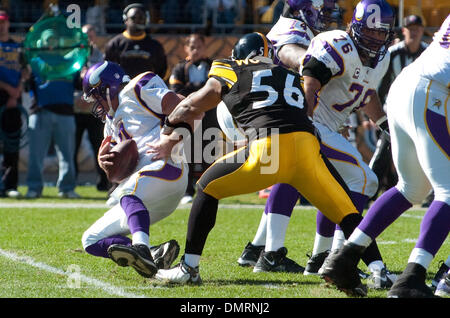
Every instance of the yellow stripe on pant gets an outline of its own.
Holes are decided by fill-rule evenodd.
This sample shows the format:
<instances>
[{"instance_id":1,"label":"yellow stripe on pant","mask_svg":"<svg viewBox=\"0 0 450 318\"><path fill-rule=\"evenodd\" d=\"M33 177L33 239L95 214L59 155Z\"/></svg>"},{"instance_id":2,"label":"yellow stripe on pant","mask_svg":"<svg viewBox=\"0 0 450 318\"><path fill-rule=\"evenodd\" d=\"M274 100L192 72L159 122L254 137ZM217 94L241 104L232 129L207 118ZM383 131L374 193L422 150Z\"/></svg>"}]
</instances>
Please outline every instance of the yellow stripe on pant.
<instances>
[{"instance_id":1,"label":"yellow stripe on pant","mask_svg":"<svg viewBox=\"0 0 450 318\"><path fill-rule=\"evenodd\" d=\"M251 143L249 147L243 147L218 159L201 177L198 183L205 193L217 199L221 199L226 197L255 192L277 183L287 183L293 186L310 202L332 221L339 224L346 215L358 212L345 190L329 170L322 157L318 140L312 134L305 132L294 132L285 134L275 135L259 139Z\"/></svg>"}]
</instances>

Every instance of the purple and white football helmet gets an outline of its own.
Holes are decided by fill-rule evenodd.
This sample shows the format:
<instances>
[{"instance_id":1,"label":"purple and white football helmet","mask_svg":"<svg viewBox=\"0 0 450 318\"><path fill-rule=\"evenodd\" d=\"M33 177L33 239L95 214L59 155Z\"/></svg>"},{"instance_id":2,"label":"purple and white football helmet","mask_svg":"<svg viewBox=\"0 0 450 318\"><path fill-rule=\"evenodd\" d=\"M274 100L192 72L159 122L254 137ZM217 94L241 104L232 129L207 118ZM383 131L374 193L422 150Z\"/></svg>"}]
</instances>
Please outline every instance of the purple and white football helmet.
<instances>
[{"instance_id":1,"label":"purple and white football helmet","mask_svg":"<svg viewBox=\"0 0 450 318\"><path fill-rule=\"evenodd\" d=\"M302 20L304 22L311 28L319 32L326 30L331 22L336 21L335 16L337 12L338 14L337 0L288 0L286 1L295 17Z\"/></svg>"},{"instance_id":2,"label":"purple and white football helmet","mask_svg":"<svg viewBox=\"0 0 450 318\"><path fill-rule=\"evenodd\" d=\"M364 53L371 58L377 61L381 60L386 54L389 44L392 40L394 34L393 30L395 19L395 15L393 10L389 4L383 0L361 0L357 5L354 11L350 27L351 27L351 35L359 51Z\"/></svg>"},{"instance_id":3,"label":"purple and white football helmet","mask_svg":"<svg viewBox=\"0 0 450 318\"><path fill-rule=\"evenodd\" d=\"M89 68L84 77L83 82L84 99L89 102L94 103L92 110L92 114L100 119L104 119L109 110L112 108L111 101L113 99L119 94L122 84L128 82L130 79L119 65L112 62L107 61L100 63L98 63ZM104 102L107 102L109 109L105 109Z\"/></svg>"}]
</instances>

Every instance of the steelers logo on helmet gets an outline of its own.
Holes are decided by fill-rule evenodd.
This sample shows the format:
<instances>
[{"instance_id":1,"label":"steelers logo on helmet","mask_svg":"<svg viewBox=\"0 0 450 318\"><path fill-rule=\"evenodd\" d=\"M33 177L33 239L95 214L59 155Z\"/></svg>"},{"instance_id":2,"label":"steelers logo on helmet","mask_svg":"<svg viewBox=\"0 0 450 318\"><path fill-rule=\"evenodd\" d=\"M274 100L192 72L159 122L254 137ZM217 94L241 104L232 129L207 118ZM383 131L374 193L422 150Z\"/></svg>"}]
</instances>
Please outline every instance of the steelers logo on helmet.
<instances>
[{"instance_id":1,"label":"steelers logo on helmet","mask_svg":"<svg viewBox=\"0 0 450 318\"><path fill-rule=\"evenodd\" d=\"M238 40L234 46L232 52L232 59L237 60L241 60L253 58L257 56L266 57L272 59L274 55L274 51L272 43L268 40L266 36L261 33L257 32L253 32L245 35Z\"/></svg>"}]
</instances>

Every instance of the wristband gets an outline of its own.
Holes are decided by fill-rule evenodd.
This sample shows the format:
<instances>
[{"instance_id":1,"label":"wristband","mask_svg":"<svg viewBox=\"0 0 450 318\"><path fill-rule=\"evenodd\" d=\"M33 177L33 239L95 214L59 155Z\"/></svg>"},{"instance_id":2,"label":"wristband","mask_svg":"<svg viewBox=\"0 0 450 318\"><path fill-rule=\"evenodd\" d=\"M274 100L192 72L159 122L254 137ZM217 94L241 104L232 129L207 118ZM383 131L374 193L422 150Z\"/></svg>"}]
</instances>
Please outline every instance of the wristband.
<instances>
[{"instance_id":1,"label":"wristband","mask_svg":"<svg viewBox=\"0 0 450 318\"><path fill-rule=\"evenodd\" d=\"M192 136L193 132L191 127L188 123L182 122L175 124L170 123L168 116L166 116L163 127L162 128L161 133L166 135L170 135L176 128L186 128Z\"/></svg>"}]
</instances>

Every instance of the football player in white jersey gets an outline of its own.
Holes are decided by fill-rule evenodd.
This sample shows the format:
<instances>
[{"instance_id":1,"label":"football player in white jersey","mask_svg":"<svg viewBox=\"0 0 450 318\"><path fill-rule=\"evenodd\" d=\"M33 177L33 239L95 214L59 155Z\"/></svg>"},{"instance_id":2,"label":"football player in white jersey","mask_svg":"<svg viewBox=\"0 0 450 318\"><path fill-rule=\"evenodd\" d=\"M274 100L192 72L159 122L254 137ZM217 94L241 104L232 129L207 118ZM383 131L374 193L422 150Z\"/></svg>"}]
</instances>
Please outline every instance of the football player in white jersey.
<instances>
[{"instance_id":1,"label":"football player in white jersey","mask_svg":"<svg viewBox=\"0 0 450 318\"><path fill-rule=\"evenodd\" d=\"M327 259L323 273L325 279L332 281L339 275L339 280L334 283L338 285L350 280L345 272L356 266L360 253L387 227L414 204L419 204L425 197L431 188L435 191L435 196L422 221L418 240L410 255L407 266L388 293L388 297L433 297L432 291L426 284L426 273L430 263L450 232L450 145L448 105L450 93L450 14L434 36L433 41L417 60L405 68L395 80L390 90L386 101L394 164L400 177L396 186L383 193L369 209L366 216L344 245L340 252Z\"/></svg>"},{"instance_id":2,"label":"football player in white jersey","mask_svg":"<svg viewBox=\"0 0 450 318\"><path fill-rule=\"evenodd\" d=\"M369 198L373 196L378 186L377 177L369 168L356 148L346 139L341 134L351 113L360 109L383 130L387 130L387 121L376 91L380 81L389 66L389 54L387 50L393 34L392 30L395 18L393 10L385 0L362 0L356 5L351 23L346 31L337 30L321 33L314 38L302 62L302 74L304 79L305 97L308 103L309 111L320 134L322 143L321 149L343 178L350 189L353 201L361 214ZM363 258L370 271L369 288L387 288L391 286L396 277L387 271L374 240ZM337 246L333 244L331 254L343 245L344 235ZM319 211L318 218L325 219ZM321 220L322 225L326 226L327 221ZM355 283L359 282L359 277L355 277ZM318 252L326 252L318 248Z\"/></svg>"},{"instance_id":3,"label":"football player in white jersey","mask_svg":"<svg viewBox=\"0 0 450 318\"><path fill-rule=\"evenodd\" d=\"M94 103L92 111L95 116L105 121L104 140L100 149L98 158L100 166L107 165L109 147L123 140L132 138L137 144L139 155L139 161L134 173L120 183L111 195L117 203L90 227L82 236L82 247L91 255L110 258L120 266L131 266L143 277L152 277L159 268L168 268L179 254L179 244L173 240L151 248L149 241L149 226L170 215L177 207L184 194L187 184L187 167L185 163L175 163L170 160L152 160L152 155L145 153L148 149L146 143L159 139L161 127L165 117L171 112L181 99L177 94L169 90L163 80L152 72L145 72L130 80L119 65L105 60L105 62L93 65L84 76L83 87L85 98ZM126 236L131 233L131 239Z\"/></svg>"}]
</instances>

